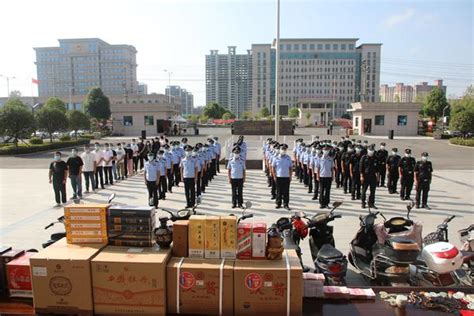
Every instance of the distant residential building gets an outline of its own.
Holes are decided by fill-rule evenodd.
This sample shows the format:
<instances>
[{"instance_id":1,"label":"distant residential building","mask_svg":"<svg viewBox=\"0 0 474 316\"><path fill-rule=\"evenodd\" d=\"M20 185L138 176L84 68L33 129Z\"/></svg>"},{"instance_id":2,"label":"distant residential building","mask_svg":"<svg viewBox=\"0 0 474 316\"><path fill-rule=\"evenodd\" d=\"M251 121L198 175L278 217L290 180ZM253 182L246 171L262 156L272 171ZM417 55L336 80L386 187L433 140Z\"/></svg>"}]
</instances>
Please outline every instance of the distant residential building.
<instances>
[{"instance_id":1,"label":"distant residential building","mask_svg":"<svg viewBox=\"0 0 474 316\"><path fill-rule=\"evenodd\" d=\"M243 112L251 110L252 92L252 55L249 49L246 54L236 54L236 46L229 46L227 54L219 54L217 50L211 50L209 55L206 55L206 103L210 103L215 102L231 111L238 117L242 117Z\"/></svg>"},{"instance_id":2,"label":"distant residential building","mask_svg":"<svg viewBox=\"0 0 474 316\"><path fill-rule=\"evenodd\" d=\"M446 95L447 86L443 85L443 80L435 80L434 85L430 85L426 82L422 82L414 85L404 85L404 83L398 83L394 86L389 86L385 84L380 86L380 98L382 102L414 102L423 100L436 87L440 88Z\"/></svg>"},{"instance_id":3,"label":"distant residential building","mask_svg":"<svg viewBox=\"0 0 474 316\"><path fill-rule=\"evenodd\" d=\"M280 111L284 116L287 109L295 107L302 109L324 109L318 115L317 121L324 124L333 117L339 117L346 112L352 102L358 101L373 102L379 101L381 44L363 44L356 46L357 38L314 38L296 39L280 39L280 88ZM272 106L272 112L275 101L275 73L276 49L274 40L273 44L252 44L252 70L253 74L252 97L252 112L257 113L265 106Z\"/></svg>"},{"instance_id":4,"label":"distant residential building","mask_svg":"<svg viewBox=\"0 0 474 316\"><path fill-rule=\"evenodd\" d=\"M36 52L37 80L39 80L38 89L40 97L47 97L56 96L60 97L67 96L86 95L92 87L100 87L106 95L134 95L138 94L136 52L135 46L127 45L112 45L98 38L84 38L82 39L59 39L59 47L41 47L33 48Z\"/></svg>"},{"instance_id":5,"label":"distant residential building","mask_svg":"<svg viewBox=\"0 0 474 316\"><path fill-rule=\"evenodd\" d=\"M137 94L140 95L147 95L148 93L148 88L147 84L143 83L139 83L137 87L138 91L137 89Z\"/></svg>"},{"instance_id":6,"label":"distant residential building","mask_svg":"<svg viewBox=\"0 0 474 316\"><path fill-rule=\"evenodd\" d=\"M179 99L180 100L181 108L180 113L183 115L189 115L193 114L194 100L193 94L185 89L183 89L179 86L167 86L165 94L169 96L172 96Z\"/></svg>"}]
</instances>

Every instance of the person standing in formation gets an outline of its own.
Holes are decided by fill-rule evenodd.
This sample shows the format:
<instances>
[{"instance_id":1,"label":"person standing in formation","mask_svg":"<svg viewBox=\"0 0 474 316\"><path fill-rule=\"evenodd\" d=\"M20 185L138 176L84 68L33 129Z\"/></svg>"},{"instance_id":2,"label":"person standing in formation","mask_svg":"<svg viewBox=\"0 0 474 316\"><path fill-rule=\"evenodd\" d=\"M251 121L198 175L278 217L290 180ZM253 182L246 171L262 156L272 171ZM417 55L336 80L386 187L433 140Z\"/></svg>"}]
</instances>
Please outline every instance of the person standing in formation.
<instances>
[{"instance_id":1,"label":"person standing in formation","mask_svg":"<svg viewBox=\"0 0 474 316\"><path fill-rule=\"evenodd\" d=\"M236 146L233 150L233 157L229 161L227 165L229 183L231 184L232 192L232 208L236 208L237 206L241 208L243 207L243 185L245 182L245 161L240 158L240 148Z\"/></svg>"},{"instance_id":2,"label":"person standing in formation","mask_svg":"<svg viewBox=\"0 0 474 316\"><path fill-rule=\"evenodd\" d=\"M292 163L291 158L287 154L288 145L284 144L280 146L280 153L274 160L272 164L273 170L274 179L276 183L277 189L276 207L277 209L281 208L282 202L283 202L285 209L290 210L289 204L290 198L289 192L291 180L292 170Z\"/></svg>"}]
</instances>

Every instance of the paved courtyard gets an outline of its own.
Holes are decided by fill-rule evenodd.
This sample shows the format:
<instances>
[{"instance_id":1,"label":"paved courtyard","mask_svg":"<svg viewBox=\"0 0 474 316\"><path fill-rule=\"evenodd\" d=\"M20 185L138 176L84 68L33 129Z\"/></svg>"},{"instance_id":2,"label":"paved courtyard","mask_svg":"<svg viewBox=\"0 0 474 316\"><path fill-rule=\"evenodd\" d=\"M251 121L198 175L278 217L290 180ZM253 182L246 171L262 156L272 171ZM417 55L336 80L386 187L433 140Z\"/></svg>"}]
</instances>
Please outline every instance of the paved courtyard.
<instances>
[{"instance_id":1,"label":"paved courtyard","mask_svg":"<svg viewBox=\"0 0 474 316\"><path fill-rule=\"evenodd\" d=\"M52 232L62 230L59 226L46 231L42 228L62 214L62 208L54 208L54 196L46 174L53 153L41 153L16 157L0 157L0 244L23 248L39 248ZM474 149L448 145L447 141L437 141L417 138L413 139L386 141L388 150L395 145L400 151L406 147L412 148L416 157L423 151L429 151L435 169L430 196L431 210L419 209L413 211L412 218L423 221L425 234L431 231L448 215L457 215L450 225L449 235L451 242L460 245L456 231L474 222L474 193ZM276 210L266 185L266 178L261 170L249 170L243 196L253 204L254 221L262 221L269 225L282 216L288 216L292 214L285 210ZM360 201L351 201L349 196L333 186L331 193L331 200L344 200L339 210L343 217L334 221L336 246L344 253L348 253L348 245L358 228L358 216L368 211L360 208ZM146 189L141 176L136 176L125 181L121 181L94 194L85 195L84 202L99 203L106 201L108 195L113 192L118 195L114 203L139 205L147 203ZM208 214L228 214L233 212L230 201L230 187L221 167L221 173L211 184L203 198L199 211ZM301 184L293 180L290 191L292 211L304 211L311 215L319 211L318 204L311 200L311 196ZM388 195L386 189L377 190L376 204L386 216L405 215L405 203L395 195ZM160 207L175 210L186 205L182 185L160 203ZM261 143L267 137L247 137L250 148L249 159L260 159ZM214 129L201 131L206 135L218 135L223 144L231 136L228 130ZM307 240L303 240L302 245L305 264L312 265ZM296 130L299 134L303 133L308 134L304 138L310 140L312 135L320 135L322 139L324 130ZM204 136L188 137L191 144L205 140ZM359 282L360 278L350 273L348 282ZM291 147L296 136L285 138ZM381 139L369 139L369 143L380 143ZM339 139L335 134L331 139ZM66 190L70 191L69 182ZM157 216L165 214L160 211Z\"/></svg>"}]
</instances>

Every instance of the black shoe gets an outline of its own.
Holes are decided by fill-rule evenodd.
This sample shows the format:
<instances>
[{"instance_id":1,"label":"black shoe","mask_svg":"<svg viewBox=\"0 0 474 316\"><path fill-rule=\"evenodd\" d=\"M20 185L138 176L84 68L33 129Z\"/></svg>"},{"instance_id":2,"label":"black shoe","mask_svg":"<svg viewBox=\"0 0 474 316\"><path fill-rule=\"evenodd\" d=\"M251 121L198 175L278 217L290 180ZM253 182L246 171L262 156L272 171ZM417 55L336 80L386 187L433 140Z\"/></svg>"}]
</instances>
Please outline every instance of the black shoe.
<instances>
[{"instance_id":1,"label":"black shoe","mask_svg":"<svg viewBox=\"0 0 474 316\"><path fill-rule=\"evenodd\" d=\"M359 196L358 194L357 199L360 200L361 198L360 194Z\"/></svg>"},{"instance_id":2,"label":"black shoe","mask_svg":"<svg viewBox=\"0 0 474 316\"><path fill-rule=\"evenodd\" d=\"M351 200L356 200L355 196L353 196L352 195Z\"/></svg>"},{"instance_id":3,"label":"black shoe","mask_svg":"<svg viewBox=\"0 0 474 316\"><path fill-rule=\"evenodd\" d=\"M375 209L378 209L378 207L373 204L368 206Z\"/></svg>"},{"instance_id":4,"label":"black shoe","mask_svg":"<svg viewBox=\"0 0 474 316\"><path fill-rule=\"evenodd\" d=\"M314 197L313 195L312 200L317 200L319 198L315 196Z\"/></svg>"},{"instance_id":5,"label":"black shoe","mask_svg":"<svg viewBox=\"0 0 474 316\"><path fill-rule=\"evenodd\" d=\"M309 194L314 193L310 190L308 190L308 192Z\"/></svg>"},{"instance_id":6,"label":"black shoe","mask_svg":"<svg viewBox=\"0 0 474 316\"><path fill-rule=\"evenodd\" d=\"M400 198L403 202L405 199L404 197L400 197Z\"/></svg>"},{"instance_id":7,"label":"black shoe","mask_svg":"<svg viewBox=\"0 0 474 316\"><path fill-rule=\"evenodd\" d=\"M431 210L431 208L426 204L421 207L428 209L429 210Z\"/></svg>"},{"instance_id":8,"label":"black shoe","mask_svg":"<svg viewBox=\"0 0 474 316\"><path fill-rule=\"evenodd\" d=\"M364 209L366 208L366 204L364 203L360 206Z\"/></svg>"},{"instance_id":9,"label":"black shoe","mask_svg":"<svg viewBox=\"0 0 474 316\"><path fill-rule=\"evenodd\" d=\"M238 205L239 208L244 209L244 206L242 205Z\"/></svg>"},{"instance_id":10,"label":"black shoe","mask_svg":"<svg viewBox=\"0 0 474 316\"><path fill-rule=\"evenodd\" d=\"M420 205L418 205L414 206L418 209L420 208ZM423 205L422 208L424 207Z\"/></svg>"},{"instance_id":11,"label":"black shoe","mask_svg":"<svg viewBox=\"0 0 474 316\"><path fill-rule=\"evenodd\" d=\"M276 196L272 196L271 199L271 200L275 200L276 198Z\"/></svg>"},{"instance_id":12,"label":"black shoe","mask_svg":"<svg viewBox=\"0 0 474 316\"><path fill-rule=\"evenodd\" d=\"M326 208L326 206L322 205L321 204L319 208L322 209Z\"/></svg>"},{"instance_id":13,"label":"black shoe","mask_svg":"<svg viewBox=\"0 0 474 316\"><path fill-rule=\"evenodd\" d=\"M236 205L232 205L232 209L236 208Z\"/></svg>"},{"instance_id":14,"label":"black shoe","mask_svg":"<svg viewBox=\"0 0 474 316\"><path fill-rule=\"evenodd\" d=\"M281 205L276 205L276 209L280 209L281 207Z\"/></svg>"},{"instance_id":15,"label":"black shoe","mask_svg":"<svg viewBox=\"0 0 474 316\"><path fill-rule=\"evenodd\" d=\"M289 211L291 210L289 206L287 205L285 205L284 208Z\"/></svg>"},{"instance_id":16,"label":"black shoe","mask_svg":"<svg viewBox=\"0 0 474 316\"><path fill-rule=\"evenodd\" d=\"M344 194L345 194L349 193L345 190L344 189Z\"/></svg>"}]
</instances>

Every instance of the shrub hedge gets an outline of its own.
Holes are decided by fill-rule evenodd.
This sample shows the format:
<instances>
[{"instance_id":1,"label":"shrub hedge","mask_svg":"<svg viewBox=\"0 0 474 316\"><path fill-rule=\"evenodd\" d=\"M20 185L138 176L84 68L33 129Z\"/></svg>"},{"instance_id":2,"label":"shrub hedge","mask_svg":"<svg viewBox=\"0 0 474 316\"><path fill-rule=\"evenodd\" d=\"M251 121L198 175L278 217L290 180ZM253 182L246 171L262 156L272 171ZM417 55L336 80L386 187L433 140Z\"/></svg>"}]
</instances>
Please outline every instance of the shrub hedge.
<instances>
[{"instance_id":1,"label":"shrub hedge","mask_svg":"<svg viewBox=\"0 0 474 316\"><path fill-rule=\"evenodd\" d=\"M78 139L80 140L68 141L61 141L57 142L40 144L36 145L31 145L19 144L18 147L11 145L0 147L0 155L12 155L25 154L52 150L78 146L90 143L90 139Z\"/></svg>"},{"instance_id":2,"label":"shrub hedge","mask_svg":"<svg viewBox=\"0 0 474 316\"><path fill-rule=\"evenodd\" d=\"M449 140L451 144L459 145L463 146L474 147L474 138L469 138L465 139L458 137L454 137L456 138L452 138Z\"/></svg>"},{"instance_id":3,"label":"shrub hedge","mask_svg":"<svg viewBox=\"0 0 474 316\"><path fill-rule=\"evenodd\" d=\"M38 137L32 137L31 139L30 137L29 143L33 145L37 145L45 143L42 141L44 140Z\"/></svg>"}]
</instances>

